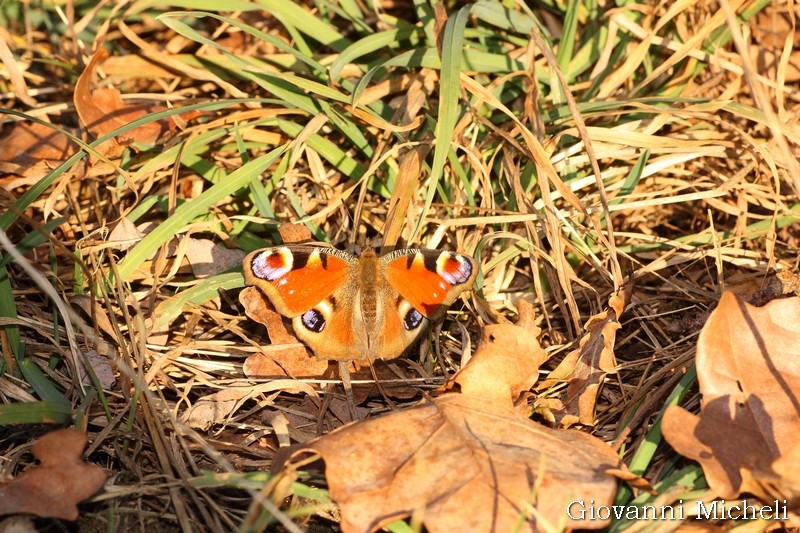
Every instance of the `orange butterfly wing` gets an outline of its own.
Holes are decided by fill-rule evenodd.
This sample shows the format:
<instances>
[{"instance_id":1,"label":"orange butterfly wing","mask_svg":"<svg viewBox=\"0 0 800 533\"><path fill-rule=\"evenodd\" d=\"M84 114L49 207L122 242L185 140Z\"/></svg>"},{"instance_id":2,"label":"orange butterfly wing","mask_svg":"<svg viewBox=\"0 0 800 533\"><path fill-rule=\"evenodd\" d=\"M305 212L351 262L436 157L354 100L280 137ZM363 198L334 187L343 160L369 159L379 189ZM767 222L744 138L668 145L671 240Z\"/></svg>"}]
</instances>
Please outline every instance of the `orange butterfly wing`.
<instances>
[{"instance_id":1,"label":"orange butterfly wing","mask_svg":"<svg viewBox=\"0 0 800 533\"><path fill-rule=\"evenodd\" d=\"M296 317L308 311L331 295L345 284L355 261L353 257L339 250L308 246L288 246L258 250L247 256L244 261L245 284L256 286L264 292L280 314L291 318Z\"/></svg>"},{"instance_id":2,"label":"orange butterfly wing","mask_svg":"<svg viewBox=\"0 0 800 533\"><path fill-rule=\"evenodd\" d=\"M431 320L437 319L446 311L446 307L454 302L460 293L470 289L477 275L477 265L473 259L467 255L433 250L417 249L395 251L381 258L386 267L386 277L390 284L418 311Z\"/></svg>"}]
</instances>

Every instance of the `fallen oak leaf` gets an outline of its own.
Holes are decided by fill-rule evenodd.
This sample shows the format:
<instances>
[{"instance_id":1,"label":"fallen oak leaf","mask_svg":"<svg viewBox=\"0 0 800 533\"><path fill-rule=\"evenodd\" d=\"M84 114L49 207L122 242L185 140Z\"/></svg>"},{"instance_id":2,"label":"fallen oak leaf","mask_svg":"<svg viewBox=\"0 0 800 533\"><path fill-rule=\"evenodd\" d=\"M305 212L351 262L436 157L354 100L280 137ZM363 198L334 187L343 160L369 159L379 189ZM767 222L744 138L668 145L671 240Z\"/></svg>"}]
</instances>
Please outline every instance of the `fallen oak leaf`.
<instances>
[{"instance_id":1,"label":"fallen oak leaf","mask_svg":"<svg viewBox=\"0 0 800 533\"><path fill-rule=\"evenodd\" d=\"M102 468L84 462L80 457L88 439L84 433L72 428L64 428L45 434L35 442L32 448L33 455L40 460L41 464L28 469L11 481L0 485L0 515L13 514L32 514L37 516L75 521L79 515L77 504L97 492L105 484L106 474Z\"/></svg>"},{"instance_id":2,"label":"fallen oak leaf","mask_svg":"<svg viewBox=\"0 0 800 533\"><path fill-rule=\"evenodd\" d=\"M248 317L266 327L274 349L252 355L245 361L243 370L246 376L251 377L289 376L294 377L315 377L320 376L327 370L329 363L316 357L290 333L282 316L277 312L264 294L255 287L247 287L240 292L239 299Z\"/></svg>"},{"instance_id":3,"label":"fallen oak leaf","mask_svg":"<svg viewBox=\"0 0 800 533\"><path fill-rule=\"evenodd\" d=\"M411 408L339 428L325 436L307 443L305 449L317 452L325 459L329 493L341 508L341 527L346 533L372 531L393 520L418 515L427 531L535 531L548 528L602 528L610 521L574 519L566 512L571 502L581 500L610 505L616 490L615 473L628 471L610 447L594 437L575 430L555 430L536 423L514 410L511 396L525 383L534 383L543 355L526 320L523 327L490 330L491 342L483 344L458 378L461 393L450 392L425 400ZM479 384L481 372L466 371L473 363L489 372L486 384ZM504 391L505 397L491 393L493 385ZM525 339L520 345L514 339Z\"/></svg>"},{"instance_id":4,"label":"fallen oak leaf","mask_svg":"<svg viewBox=\"0 0 800 533\"><path fill-rule=\"evenodd\" d=\"M77 148L73 141L65 134L49 126L35 122L21 122L15 124L6 136L0 141L0 173L5 173L23 176L26 180L10 179L5 179L1 182L5 188L10 189L31 180L38 180L76 152Z\"/></svg>"},{"instance_id":5,"label":"fallen oak leaf","mask_svg":"<svg viewBox=\"0 0 800 533\"><path fill-rule=\"evenodd\" d=\"M550 356L539 344L537 340L540 330L536 324L533 307L530 303L522 300L518 303L519 321L515 324L496 324L488 325L483 329L481 349L473 357L442 389L447 390L458 384L462 394L481 398L499 405L504 405L510 408L521 393L528 391L538 379L538 369ZM522 352L526 357L519 357Z\"/></svg>"},{"instance_id":6,"label":"fallen oak leaf","mask_svg":"<svg viewBox=\"0 0 800 533\"><path fill-rule=\"evenodd\" d=\"M150 103L128 104L123 101L120 91L107 87L91 90L91 80L98 65L111 55L107 49L99 48L92 57L89 63L79 77L76 83L73 98L76 111L82 124L97 137L101 137L150 113L165 110L163 106L154 105ZM173 117L147 123L126 131L98 146L97 151L110 158L119 156L125 146L135 142L152 145L167 133L175 130L178 126ZM182 116L184 121L199 115L199 112L188 112Z\"/></svg>"},{"instance_id":7,"label":"fallen oak leaf","mask_svg":"<svg viewBox=\"0 0 800 533\"><path fill-rule=\"evenodd\" d=\"M619 319L629 299L629 291L624 287L609 297L608 309L590 318L585 325L586 334L581 338L578 348L570 352L550 374L547 379L537 386L537 390L541 392L561 382L567 382L566 396L561 409L550 411L562 427L568 427L577 423L592 426L595 421L594 413L598 393L606 375L616 372L616 361L614 351L616 332L620 327Z\"/></svg>"},{"instance_id":8,"label":"fallen oak leaf","mask_svg":"<svg viewBox=\"0 0 800 533\"><path fill-rule=\"evenodd\" d=\"M12 162L18 165L25 166L33 165L42 161L47 161L53 163L65 160L76 151L75 144L68 136L52 127L38 122L20 122L15 124L0 144L0 162Z\"/></svg>"},{"instance_id":9,"label":"fallen oak leaf","mask_svg":"<svg viewBox=\"0 0 800 533\"><path fill-rule=\"evenodd\" d=\"M344 427L307 445L324 457L330 494L342 509L342 528L344 532L373 531L393 520L410 516L424 508L423 522L428 531L512 531L520 518L524 519L521 531L535 531L549 526L572 528L602 528L609 522L572 520L566 512L570 502L578 500L610 503L616 491L616 481L605 472L621 467L619 458L604 442L576 430L556 430L533 422L510 409L494 406L479 398L450 393L409 409ZM538 519L528 510L535 506Z\"/></svg>"},{"instance_id":10,"label":"fallen oak leaf","mask_svg":"<svg viewBox=\"0 0 800 533\"><path fill-rule=\"evenodd\" d=\"M662 428L665 438L677 452L700 463L710 488L722 498L731 499L742 493L750 493L770 502L778 493L797 509L800 491L796 478L797 468L786 458L799 456L796 437L800 429L799 405L800 385L800 298L776 299L762 307L754 307L727 291L709 317L698 339L696 362L698 380L703 399L699 417L679 407L669 407L663 417Z\"/></svg>"}]
</instances>

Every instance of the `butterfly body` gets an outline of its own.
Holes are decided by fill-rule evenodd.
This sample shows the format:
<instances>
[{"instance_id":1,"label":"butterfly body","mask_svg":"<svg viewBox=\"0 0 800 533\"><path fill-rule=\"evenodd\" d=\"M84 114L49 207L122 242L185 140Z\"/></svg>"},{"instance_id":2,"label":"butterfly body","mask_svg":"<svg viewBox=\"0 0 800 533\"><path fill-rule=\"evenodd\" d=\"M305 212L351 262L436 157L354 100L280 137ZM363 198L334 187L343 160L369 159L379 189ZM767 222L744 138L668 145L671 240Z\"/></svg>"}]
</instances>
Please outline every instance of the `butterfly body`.
<instances>
[{"instance_id":1,"label":"butterfly body","mask_svg":"<svg viewBox=\"0 0 800 533\"><path fill-rule=\"evenodd\" d=\"M257 250L244 259L245 282L257 286L271 301L279 313L291 319L296 336L310 346L318 357L337 360L388 359L401 355L416 339L430 321L439 318L460 293L471 288L477 273L477 266L472 258L462 254L420 249L399 250L379 257L370 247L359 258L337 249L305 245L294 245Z\"/></svg>"}]
</instances>

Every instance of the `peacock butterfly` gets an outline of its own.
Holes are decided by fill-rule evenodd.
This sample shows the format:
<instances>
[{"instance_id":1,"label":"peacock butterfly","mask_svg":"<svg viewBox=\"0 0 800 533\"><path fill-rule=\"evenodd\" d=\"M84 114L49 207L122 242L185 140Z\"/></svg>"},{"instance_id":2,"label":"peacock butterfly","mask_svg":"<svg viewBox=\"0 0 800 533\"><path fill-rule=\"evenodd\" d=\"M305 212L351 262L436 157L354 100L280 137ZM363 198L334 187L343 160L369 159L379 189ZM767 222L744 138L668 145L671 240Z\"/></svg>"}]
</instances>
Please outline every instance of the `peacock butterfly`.
<instances>
[{"instance_id":1,"label":"peacock butterfly","mask_svg":"<svg viewBox=\"0 0 800 533\"><path fill-rule=\"evenodd\" d=\"M269 299L279 313L291 319L296 336L310 346L318 357L333 360L391 359L399 356L414 342L430 321L438 319L462 292L470 290L477 275L477 263L465 254L424 249L401 249L379 257L372 248L368 248L358 257L337 249L308 245L289 245L258 250L249 254L244 260L245 283L259 288Z\"/></svg>"}]
</instances>

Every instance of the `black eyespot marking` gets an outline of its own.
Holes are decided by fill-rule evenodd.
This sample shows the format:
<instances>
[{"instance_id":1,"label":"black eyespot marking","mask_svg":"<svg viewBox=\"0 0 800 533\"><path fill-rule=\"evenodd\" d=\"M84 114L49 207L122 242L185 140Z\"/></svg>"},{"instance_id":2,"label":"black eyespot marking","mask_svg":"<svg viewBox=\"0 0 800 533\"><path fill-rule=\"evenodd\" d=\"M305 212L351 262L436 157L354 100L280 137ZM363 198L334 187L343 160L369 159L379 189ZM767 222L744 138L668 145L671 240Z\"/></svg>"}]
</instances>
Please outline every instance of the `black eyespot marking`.
<instances>
[{"instance_id":1,"label":"black eyespot marking","mask_svg":"<svg viewBox=\"0 0 800 533\"><path fill-rule=\"evenodd\" d=\"M423 315L417 310L412 308L405 316L403 319L403 324L405 329L409 331L416 329L420 326L423 320Z\"/></svg>"},{"instance_id":2,"label":"black eyespot marking","mask_svg":"<svg viewBox=\"0 0 800 533\"><path fill-rule=\"evenodd\" d=\"M302 315L302 323L305 328L313 332L318 333L324 330L326 323L324 317L321 312L316 309L311 309Z\"/></svg>"}]
</instances>

